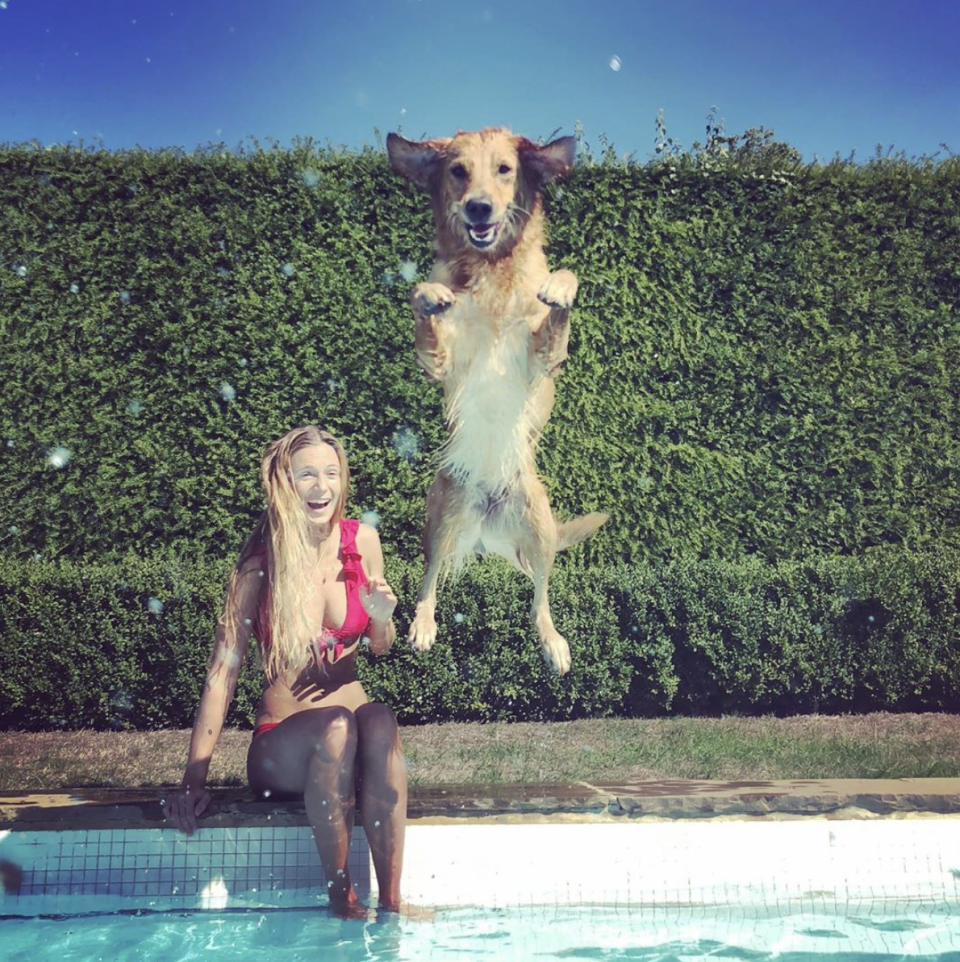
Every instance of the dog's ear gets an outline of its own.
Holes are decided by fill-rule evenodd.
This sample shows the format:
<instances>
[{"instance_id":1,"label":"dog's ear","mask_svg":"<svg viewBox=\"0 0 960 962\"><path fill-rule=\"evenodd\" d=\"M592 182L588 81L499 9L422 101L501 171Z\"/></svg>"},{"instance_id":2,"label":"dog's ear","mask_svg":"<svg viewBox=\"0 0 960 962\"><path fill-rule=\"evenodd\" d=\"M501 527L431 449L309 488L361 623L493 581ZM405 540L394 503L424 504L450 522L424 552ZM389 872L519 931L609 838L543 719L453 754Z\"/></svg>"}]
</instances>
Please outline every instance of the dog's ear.
<instances>
[{"instance_id":1,"label":"dog's ear","mask_svg":"<svg viewBox=\"0 0 960 962\"><path fill-rule=\"evenodd\" d=\"M539 186L569 172L573 165L576 151L575 137L569 136L555 140L544 146L540 147L521 137L517 146L519 158L526 171Z\"/></svg>"},{"instance_id":2,"label":"dog's ear","mask_svg":"<svg viewBox=\"0 0 960 962\"><path fill-rule=\"evenodd\" d=\"M436 140L417 142L410 141L395 133L389 133L387 139L387 151L393 169L419 186L428 187L433 176L440 166L443 156L443 148L448 141Z\"/></svg>"}]
</instances>

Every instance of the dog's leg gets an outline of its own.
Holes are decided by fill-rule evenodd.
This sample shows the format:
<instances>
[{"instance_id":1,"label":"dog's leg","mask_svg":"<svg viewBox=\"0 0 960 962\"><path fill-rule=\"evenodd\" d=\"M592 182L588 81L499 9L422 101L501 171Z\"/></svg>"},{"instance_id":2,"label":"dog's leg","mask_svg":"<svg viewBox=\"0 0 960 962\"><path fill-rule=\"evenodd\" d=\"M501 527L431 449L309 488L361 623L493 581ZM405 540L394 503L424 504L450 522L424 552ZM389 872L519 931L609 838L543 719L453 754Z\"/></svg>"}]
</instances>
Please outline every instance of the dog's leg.
<instances>
[{"instance_id":1,"label":"dog's leg","mask_svg":"<svg viewBox=\"0 0 960 962\"><path fill-rule=\"evenodd\" d=\"M568 356L570 308L577 293L578 283L576 276L571 271L561 270L551 274L540 288L538 298L552 309L539 328L533 332L531 346L535 356L539 358L548 376L555 376Z\"/></svg>"},{"instance_id":2,"label":"dog's leg","mask_svg":"<svg viewBox=\"0 0 960 962\"><path fill-rule=\"evenodd\" d=\"M548 595L549 579L558 546L558 528L552 515L546 490L542 482L535 475L526 479L526 508L518 530L517 549L518 566L533 580L534 594L531 615L539 637L544 657L559 675L565 675L571 666L571 658L568 643L557 630L553 622Z\"/></svg>"},{"instance_id":3,"label":"dog's leg","mask_svg":"<svg viewBox=\"0 0 960 962\"><path fill-rule=\"evenodd\" d=\"M442 380L446 372L446 355L437 326L436 317L452 307L456 299L452 291L443 284L432 282L424 282L415 286L410 298L415 320L415 347L418 360L428 375L435 380Z\"/></svg>"},{"instance_id":4,"label":"dog's leg","mask_svg":"<svg viewBox=\"0 0 960 962\"><path fill-rule=\"evenodd\" d=\"M454 551L456 539L456 526L460 513L455 495L458 487L452 479L441 473L434 480L427 497L427 518L424 532L423 545L425 568L422 584L418 594L415 614L408 633L408 639L413 649L420 652L429 650L436 639L437 631L435 616L437 591L440 573Z\"/></svg>"}]
</instances>

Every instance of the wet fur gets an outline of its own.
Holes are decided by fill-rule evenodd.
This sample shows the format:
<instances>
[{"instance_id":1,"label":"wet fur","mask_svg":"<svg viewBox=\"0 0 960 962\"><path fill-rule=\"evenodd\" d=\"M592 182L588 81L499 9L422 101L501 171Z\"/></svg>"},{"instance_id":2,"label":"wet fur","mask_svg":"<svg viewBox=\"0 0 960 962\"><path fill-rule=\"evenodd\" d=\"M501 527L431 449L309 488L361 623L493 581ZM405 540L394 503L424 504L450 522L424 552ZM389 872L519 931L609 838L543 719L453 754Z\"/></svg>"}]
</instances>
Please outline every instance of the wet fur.
<instances>
[{"instance_id":1,"label":"wet fur","mask_svg":"<svg viewBox=\"0 0 960 962\"><path fill-rule=\"evenodd\" d=\"M558 524L535 466L535 447L554 405L554 380L567 356L570 311L578 283L571 271L550 272L544 252L545 234L540 191L544 183L569 171L574 155L573 138L563 138L541 148L500 128L416 143L391 133L387 146L393 168L429 191L436 225L436 259L429 281L416 285L411 294L417 358L429 377L442 384L449 437L440 454L440 470L428 494L424 549L426 568L409 637L415 650L427 650L436 638L435 606L439 575L474 554L500 554L534 580L533 620L546 658L561 675L570 669L569 647L552 622L547 585L557 551L590 536L608 517L596 513Z\"/></svg>"}]
</instances>

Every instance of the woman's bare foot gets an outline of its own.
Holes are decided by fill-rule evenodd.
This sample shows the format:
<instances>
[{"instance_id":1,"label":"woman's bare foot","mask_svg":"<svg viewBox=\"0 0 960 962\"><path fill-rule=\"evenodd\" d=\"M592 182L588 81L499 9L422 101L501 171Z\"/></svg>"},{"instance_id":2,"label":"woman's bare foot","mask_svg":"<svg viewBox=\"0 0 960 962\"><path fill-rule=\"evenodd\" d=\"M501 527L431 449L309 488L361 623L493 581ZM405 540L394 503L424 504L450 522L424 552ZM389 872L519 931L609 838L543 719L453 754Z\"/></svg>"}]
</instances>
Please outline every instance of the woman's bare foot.
<instances>
[{"instance_id":1,"label":"woman's bare foot","mask_svg":"<svg viewBox=\"0 0 960 962\"><path fill-rule=\"evenodd\" d=\"M330 891L329 910L338 917L346 919L367 919L370 909L360 901L353 888L350 884L345 891Z\"/></svg>"}]
</instances>

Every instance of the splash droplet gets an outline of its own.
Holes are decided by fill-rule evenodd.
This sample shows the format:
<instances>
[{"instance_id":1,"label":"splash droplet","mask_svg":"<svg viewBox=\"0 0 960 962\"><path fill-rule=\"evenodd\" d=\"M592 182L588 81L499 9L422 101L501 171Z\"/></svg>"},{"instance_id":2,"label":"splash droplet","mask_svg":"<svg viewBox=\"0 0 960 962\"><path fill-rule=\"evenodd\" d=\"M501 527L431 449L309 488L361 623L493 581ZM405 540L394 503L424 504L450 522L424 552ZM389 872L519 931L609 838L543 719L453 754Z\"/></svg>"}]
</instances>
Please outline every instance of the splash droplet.
<instances>
[{"instance_id":1,"label":"splash droplet","mask_svg":"<svg viewBox=\"0 0 960 962\"><path fill-rule=\"evenodd\" d=\"M609 63L610 69L616 72L620 71L622 64L621 58L617 55L613 55L610 59Z\"/></svg>"},{"instance_id":2,"label":"splash droplet","mask_svg":"<svg viewBox=\"0 0 960 962\"><path fill-rule=\"evenodd\" d=\"M134 416L138 416L142 410L142 405L140 401L134 399L127 404L127 412Z\"/></svg>"},{"instance_id":3,"label":"splash droplet","mask_svg":"<svg viewBox=\"0 0 960 962\"><path fill-rule=\"evenodd\" d=\"M409 463L413 461L418 457L420 449L419 439L416 433L408 426L402 426L393 434L392 444L397 455L404 460Z\"/></svg>"},{"instance_id":4,"label":"splash droplet","mask_svg":"<svg viewBox=\"0 0 960 962\"><path fill-rule=\"evenodd\" d=\"M71 452L68 448L61 446L57 446L48 450L47 455L47 461L50 466L56 469L60 469L66 466L69 462L71 458Z\"/></svg>"},{"instance_id":5,"label":"splash droplet","mask_svg":"<svg viewBox=\"0 0 960 962\"><path fill-rule=\"evenodd\" d=\"M295 272L295 268L292 264L288 262L281 267L281 272L287 277L293 276Z\"/></svg>"},{"instance_id":6,"label":"splash droplet","mask_svg":"<svg viewBox=\"0 0 960 962\"><path fill-rule=\"evenodd\" d=\"M410 260L406 260L401 265L399 271L402 278L409 283L415 279L417 275L417 267L416 263Z\"/></svg>"},{"instance_id":7,"label":"splash droplet","mask_svg":"<svg viewBox=\"0 0 960 962\"><path fill-rule=\"evenodd\" d=\"M69 290L70 290L70 293L75 294L79 293L79 285L75 283L71 283Z\"/></svg>"},{"instance_id":8,"label":"splash droplet","mask_svg":"<svg viewBox=\"0 0 960 962\"><path fill-rule=\"evenodd\" d=\"M233 401L236 397L236 390L232 385L225 381L221 384L219 392L225 401Z\"/></svg>"},{"instance_id":9,"label":"splash droplet","mask_svg":"<svg viewBox=\"0 0 960 962\"><path fill-rule=\"evenodd\" d=\"M374 510L369 510L362 513L360 517L361 522L372 527L377 528L379 525L381 519L379 513Z\"/></svg>"},{"instance_id":10,"label":"splash droplet","mask_svg":"<svg viewBox=\"0 0 960 962\"><path fill-rule=\"evenodd\" d=\"M164 609L164 605L162 601L155 597L150 597L147 603L148 610L153 614L158 614L162 613Z\"/></svg>"},{"instance_id":11,"label":"splash droplet","mask_svg":"<svg viewBox=\"0 0 960 962\"><path fill-rule=\"evenodd\" d=\"M122 303L126 304L130 303L131 296L127 290L121 290L119 293L119 298Z\"/></svg>"}]
</instances>

